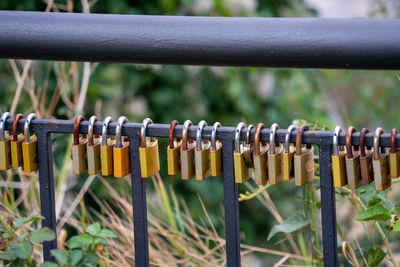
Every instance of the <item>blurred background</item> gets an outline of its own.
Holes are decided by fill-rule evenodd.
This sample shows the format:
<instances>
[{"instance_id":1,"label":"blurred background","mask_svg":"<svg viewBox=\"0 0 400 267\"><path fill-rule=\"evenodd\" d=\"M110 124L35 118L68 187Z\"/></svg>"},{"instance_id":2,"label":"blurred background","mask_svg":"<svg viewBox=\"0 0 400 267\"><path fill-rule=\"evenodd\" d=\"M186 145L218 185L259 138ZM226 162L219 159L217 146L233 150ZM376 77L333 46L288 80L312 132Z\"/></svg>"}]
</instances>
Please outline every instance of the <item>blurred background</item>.
<instances>
[{"instance_id":1,"label":"blurred background","mask_svg":"<svg viewBox=\"0 0 400 267\"><path fill-rule=\"evenodd\" d=\"M395 71L287 69L178 66L30 61L1 59L0 64L0 111L10 111L16 114L34 112L44 118L73 119L76 114L83 114L87 118L94 114L101 119L109 115L115 118L123 114L132 122L140 122L148 116L158 123L170 123L174 118L182 124L186 118L196 124L204 118L210 126L216 121L232 126L241 121L254 124L261 122L268 126L276 121L284 129L295 120L305 120L320 129L331 129L338 124L344 128L353 125L358 129L366 127L372 130L379 126L387 130L400 127L398 101L400 97L399 83L400 73ZM279 17L398 18L400 13L400 0L283 0L279 1L247 0L159 0L155 1L137 0L92 0L88 1L58 0L1 0L0 10L129 14L211 16ZM240 203L240 224L243 244L258 247L245 256L246 263L251 266L271 266L282 256L269 254L261 248L284 250L288 239L275 237L267 239L272 227L300 210L306 218L309 211L304 203L310 195L305 188L296 187L292 181L271 187L258 196ZM119 179L104 177L72 176L70 157L71 135L56 135L54 139L54 156L57 187L57 213L68 236L72 235L78 226L75 219L81 216L82 201L94 221L103 215L92 212L101 206L98 200L117 206L115 196L106 185L110 185L119 194L129 196L129 179ZM208 227L214 226L219 236L224 237L223 214L223 190L222 177L211 178L203 182L191 181L181 181L180 176L167 176L166 171L166 140L159 140L161 168L160 177L148 183L148 201L156 206L162 206L158 193L161 179L167 193L188 209L193 220L203 223ZM337 210L343 238L350 241L358 240L362 245L366 237L355 220L354 206L338 194ZM320 240L319 189L310 194L317 209L315 216L317 232ZM4 178L16 182L22 182L37 178L25 175L20 170ZM305 232L304 237L305 243L312 239L313 245L309 250L322 251L311 233ZM255 184L251 182L240 186L241 193L256 190ZM395 185L389 195L392 201L398 201ZM398 241L392 249L399 253ZM312 258L319 258L318 252L312 252ZM346 265L347 261L341 255L341 262Z\"/></svg>"}]
</instances>

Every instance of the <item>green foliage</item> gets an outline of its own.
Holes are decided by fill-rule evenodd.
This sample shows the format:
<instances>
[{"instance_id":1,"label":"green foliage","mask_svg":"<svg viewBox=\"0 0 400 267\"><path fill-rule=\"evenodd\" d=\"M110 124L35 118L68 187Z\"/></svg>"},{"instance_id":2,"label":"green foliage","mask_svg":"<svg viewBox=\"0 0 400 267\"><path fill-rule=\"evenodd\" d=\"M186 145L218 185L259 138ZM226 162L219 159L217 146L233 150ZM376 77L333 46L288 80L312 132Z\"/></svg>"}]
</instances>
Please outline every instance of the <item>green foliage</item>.
<instances>
[{"instance_id":1,"label":"green foliage","mask_svg":"<svg viewBox=\"0 0 400 267\"><path fill-rule=\"evenodd\" d=\"M269 234L267 239L269 240L274 236L279 233L286 233L291 234L302 230L309 226L311 222L305 218L303 214L294 214L285 220L280 224L274 225Z\"/></svg>"},{"instance_id":2,"label":"green foliage","mask_svg":"<svg viewBox=\"0 0 400 267\"><path fill-rule=\"evenodd\" d=\"M391 212L383 206L379 204L369 208L361 213L356 219L360 221L377 220L386 221L391 219Z\"/></svg>"}]
</instances>

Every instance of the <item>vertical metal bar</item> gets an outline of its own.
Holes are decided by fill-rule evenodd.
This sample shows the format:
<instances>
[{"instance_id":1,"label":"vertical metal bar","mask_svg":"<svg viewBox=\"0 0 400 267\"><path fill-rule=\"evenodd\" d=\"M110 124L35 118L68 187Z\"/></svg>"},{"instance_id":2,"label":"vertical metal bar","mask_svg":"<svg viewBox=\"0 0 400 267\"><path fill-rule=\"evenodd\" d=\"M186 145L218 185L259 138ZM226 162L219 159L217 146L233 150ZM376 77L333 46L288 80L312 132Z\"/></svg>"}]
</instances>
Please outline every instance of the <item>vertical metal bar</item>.
<instances>
[{"instance_id":1,"label":"vertical metal bar","mask_svg":"<svg viewBox=\"0 0 400 267\"><path fill-rule=\"evenodd\" d=\"M149 266L148 230L147 215L146 192L146 180L141 177L140 161L139 152L140 142L139 133L134 136L129 136L130 150L131 182L132 180L132 204L133 210L134 232L135 260L135 266L141 267L144 266Z\"/></svg>"},{"instance_id":2,"label":"vertical metal bar","mask_svg":"<svg viewBox=\"0 0 400 267\"><path fill-rule=\"evenodd\" d=\"M331 154L331 145L328 143L322 143L319 147L320 178L321 204L322 227L323 247L324 265L325 267L338 266L337 237L335 193L333 185Z\"/></svg>"},{"instance_id":3,"label":"vertical metal bar","mask_svg":"<svg viewBox=\"0 0 400 267\"><path fill-rule=\"evenodd\" d=\"M40 193L41 213L44 218L42 222L42 227L47 227L51 229L56 233L56 223L55 200L54 179L53 166L52 143L52 138L51 134L46 131L41 131L37 133L37 144L38 161L39 177ZM50 251L57 248L57 241L56 239L52 241L47 241L43 243L43 253L45 261L55 261L55 259L50 256Z\"/></svg>"},{"instance_id":4,"label":"vertical metal bar","mask_svg":"<svg viewBox=\"0 0 400 267\"><path fill-rule=\"evenodd\" d=\"M223 146L222 150L223 156L223 167L224 189L224 199L225 221L226 245L226 259L227 263L226 266L234 267L237 266L241 266L240 243L239 213L238 192L238 185L235 183L234 172L233 153L234 145L232 140L223 140Z\"/></svg>"}]
</instances>

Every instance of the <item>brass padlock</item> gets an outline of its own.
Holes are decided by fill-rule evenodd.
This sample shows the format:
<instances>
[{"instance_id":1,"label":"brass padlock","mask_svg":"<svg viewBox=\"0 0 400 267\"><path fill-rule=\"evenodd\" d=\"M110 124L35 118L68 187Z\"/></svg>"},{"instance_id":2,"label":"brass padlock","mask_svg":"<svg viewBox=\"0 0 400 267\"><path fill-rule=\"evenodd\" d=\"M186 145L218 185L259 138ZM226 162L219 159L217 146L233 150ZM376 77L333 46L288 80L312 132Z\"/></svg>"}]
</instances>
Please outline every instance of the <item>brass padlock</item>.
<instances>
[{"instance_id":1,"label":"brass padlock","mask_svg":"<svg viewBox=\"0 0 400 267\"><path fill-rule=\"evenodd\" d=\"M82 134L82 138L79 138L79 126L81 121L85 120L85 118L81 115L80 115L75 118L73 133L72 158L73 168L73 174L77 175L85 173L87 170L87 155L86 150L87 136Z\"/></svg>"},{"instance_id":2,"label":"brass padlock","mask_svg":"<svg viewBox=\"0 0 400 267\"><path fill-rule=\"evenodd\" d=\"M246 164L248 169L252 169L254 168L253 155L254 151L254 147L253 142L250 142L250 137L251 129L255 128L254 127L251 123L247 128L246 137L246 141L243 145L244 156Z\"/></svg>"},{"instance_id":3,"label":"brass padlock","mask_svg":"<svg viewBox=\"0 0 400 267\"><path fill-rule=\"evenodd\" d=\"M0 122L0 170L7 170L11 168L11 151L10 144L11 140L10 139L6 134L5 129L5 125L7 118L10 118L11 116L9 112L4 112L1 117Z\"/></svg>"},{"instance_id":4,"label":"brass padlock","mask_svg":"<svg viewBox=\"0 0 400 267\"><path fill-rule=\"evenodd\" d=\"M291 145L290 144L290 136L292 131L295 130L295 126L291 125L290 125L287 130L285 137L285 143L283 157L283 162L282 166L283 170L283 180L286 181L291 179L294 178L294 155L296 150L295 146Z\"/></svg>"},{"instance_id":5,"label":"brass padlock","mask_svg":"<svg viewBox=\"0 0 400 267\"><path fill-rule=\"evenodd\" d=\"M89 120L88 133L88 140L86 148L87 150L87 156L88 174L91 175L97 175L101 170L101 164L100 145L99 136L95 135L94 134L94 125L96 121L98 121L97 117L95 116L91 116Z\"/></svg>"},{"instance_id":6,"label":"brass padlock","mask_svg":"<svg viewBox=\"0 0 400 267\"><path fill-rule=\"evenodd\" d=\"M182 136L182 142L180 150L181 158L181 176L182 180L188 180L195 176L195 157L194 152L196 145L196 143L191 139L190 138L188 142L188 132L189 128L192 123L190 120L186 120L183 125Z\"/></svg>"},{"instance_id":7,"label":"brass padlock","mask_svg":"<svg viewBox=\"0 0 400 267\"><path fill-rule=\"evenodd\" d=\"M114 171L113 166L113 149L115 145L115 139L108 139L108 127L109 123L113 120L111 116L107 116L104 120L103 122L102 131L102 142L100 147L101 167L101 171L103 176L109 176L113 175Z\"/></svg>"},{"instance_id":8,"label":"brass padlock","mask_svg":"<svg viewBox=\"0 0 400 267\"><path fill-rule=\"evenodd\" d=\"M343 147L338 145L338 141L339 135L342 130L340 126L336 126L334 131L333 138L333 154L331 158L332 158L332 165L333 183L335 188L339 188L344 186L347 184L346 165L345 161L346 153L343 148Z\"/></svg>"},{"instance_id":9,"label":"brass padlock","mask_svg":"<svg viewBox=\"0 0 400 267\"><path fill-rule=\"evenodd\" d=\"M201 121L200 121L197 127L196 139L195 160L195 170L196 180L203 180L207 179L210 175L210 143L207 139L207 141L202 141L202 131L204 126L207 126L207 123L203 120Z\"/></svg>"},{"instance_id":10,"label":"brass padlock","mask_svg":"<svg viewBox=\"0 0 400 267\"><path fill-rule=\"evenodd\" d=\"M400 150L398 149L396 149L396 145L395 145L397 130L394 128L393 127L391 134L391 147L389 155L390 170L390 174L392 178L396 178L400 176Z\"/></svg>"},{"instance_id":11,"label":"brass padlock","mask_svg":"<svg viewBox=\"0 0 400 267\"><path fill-rule=\"evenodd\" d=\"M24 125L24 133L25 139L23 143L22 144L23 166L24 172L33 172L37 170L38 168L37 141L37 137L36 135L30 136L30 127L31 121L37 117L35 113L30 113L26 118Z\"/></svg>"},{"instance_id":12,"label":"brass padlock","mask_svg":"<svg viewBox=\"0 0 400 267\"><path fill-rule=\"evenodd\" d=\"M356 130L353 126L352 126L348 128L346 136L346 157L345 161L346 165L346 171L348 183L348 188L353 190L356 189L362 185L361 180L360 157L360 153L359 148L358 146L354 146L352 147L351 143L352 133L357 131Z\"/></svg>"},{"instance_id":13,"label":"brass padlock","mask_svg":"<svg viewBox=\"0 0 400 267\"><path fill-rule=\"evenodd\" d=\"M296 140L296 153L294 156L294 169L295 183L298 187L309 183L313 181L314 175L314 148L309 144L302 148L301 146L302 142L302 136L304 131L309 130L308 126L304 124L299 129L297 133Z\"/></svg>"},{"instance_id":14,"label":"brass padlock","mask_svg":"<svg viewBox=\"0 0 400 267\"><path fill-rule=\"evenodd\" d=\"M383 128L378 127L375 132L374 141L374 152L373 165L374 175L375 187L376 191L383 191L391 186L391 181L389 167L389 158L383 147L382 147L380 152L379 145L380 134L384 132Z\"/></svg>"},{"instance_id":15,"label":"brass padlock","mask_svg":"<svg viewBox=\"0 0 400 267\"><path fill-rule=\"evenodd\" d=\"M122 132L122 127L125 122L128 122L128 119L124 116L122 116L118 118L116 125L116 130L115 135L116 143L113 149L114 163L114 177L122 178L123 177L131 173L130 164L130 153L129 148L130 150L129 142L122 141L121 130Z\"/></svg>"},{"instance_id":16,"label":"brass padlock","mask_svg":"<svg viewBox=\"0 0 400 267\"><path fill-rule=\"evenodd\" d=\"M24 135L22 134L18 134L17 128L18 122L21 118L25 118L23 114L17 114L14 118L13 124L12 135L13 137L11 143L11 157L12 167L15 168L22 166L23 162L22 149L22 142L24 139Z\"/></svg>"},{"instance_id":17,"label":"brass padlock","mask_svg":"<svg viewBox=\"0 0 400 267\"><path fill-rule=\"evenodd\" d=\"M256 184L259 185L265 184L268 180L268 158L267 154L269 147L269 146L266 142L262 142L261 147L260 144L260 138L261 130L265 127L263 123L259 123L256 128L254 138L254 151L253 155L254 171L254 179Z\"/></svg>"},{"instance_id":18,"label":"brass padlock","mask_svg":"<svg viewBox=\"0 0 400 267\"><path fill-rule=\"evenodd\" d=\"M159 158L158 141L156 138L152 137L150 138L146 138L146 131L148 124L152 124L154 122L149 118L144 119L142 124L141 131L140 139L141 145L139 149L140 158L141 174L142 178L147 178L152 176L159 172L160 168Z\"/></svg>"},{"instance_id":19,"label":"brass padlock","mask_svg":"<svg viewBox=\"0 0 400 267\"><path fill-rule=\"evenodd\" d=\"M278 124L275 123L271 126L270 131L270 136L268 156L268 175L269 183L273 185L279 183L283 181L283 172L282 168L283 152L283 145L278 143L278 147L275 141L276 137L276 133L279 128Z\"/></svg>"},{"instance_id":20,"label":"brass padlock","mask_svg":"<svg viewBox=\"0 0 400 267\"><path fill-rule=\"evenodd\" d=\"M234 141L235 145L235 149L233 153L234 159L234 165L235 183L242 183L249 179L250 175L245 159L244 146L240 142L240 135L242 128L246 127L246 123L241 122L236 126L235 133L235 137Z\"/></svg>"},{"instance_id":21,"label":"brass padlock","mask_svg":"<svg viewBox=\"0 0 400 267\"><path fill-rule=\"evenodd\" d=\"M370 131L366 128L361 129L360 138L360 162L361 176L362 184L369 184L373 182L373 173L372 158L374 153L374 149L370 147L368 147L367 146L368 150L365 149L365 134L369 132Z\"/></svg>"},{"instance_id":22,"label":"brass padlock","mask_svg":"<svg viewBox=\"0 0 400 267\"><path fill-rule=\"evenodd\" d=\"M180 172L181 166L180 152L181 144L181 139L177 138L175 142L173 138L175 126L179 124L177 120L173 120L170 125L169 132L169 145L167 148L167 159L168 171L168 175L175 175Z\"/></svg>"},{"instance_id":23,"label":"brass padlock","mask_svg":"<svg viewBox=\"0 0 400 267\"><path fill-rule=\"evenodd\" d=\"M211 177L212 176L217 176L221 175L223 171L222 168L222 142L216 140L217 129L221 126L221 123L217 122L215 122L213 126L211 138L210 160Z\"/></svg>"}]
</instances>

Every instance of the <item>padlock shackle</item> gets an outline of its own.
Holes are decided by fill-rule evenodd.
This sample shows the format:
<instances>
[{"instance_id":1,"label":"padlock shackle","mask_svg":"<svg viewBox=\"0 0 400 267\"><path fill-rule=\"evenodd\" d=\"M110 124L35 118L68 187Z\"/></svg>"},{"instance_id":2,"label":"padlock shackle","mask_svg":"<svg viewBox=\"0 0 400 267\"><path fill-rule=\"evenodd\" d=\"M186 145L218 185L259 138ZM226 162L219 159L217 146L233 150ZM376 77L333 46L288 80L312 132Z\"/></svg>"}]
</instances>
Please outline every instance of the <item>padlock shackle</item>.
<instances>
[{"instance_id":1,"label":"padlock shackle","mask_svg":"<svg viewBox=\"0 0 400 267\"><path fill-rule=\"evenodd\" d=\"M24 118L24 115L20 113L18 114L14 117L12 128L13 142L17 142L18 140L17 126L18 122L21 118Z\"/></svg>"},{"instance_id":2,"label":"padlock shackle","mask_svg":"<svg viewBox=\"0 0 400 267\"><path fill-rule=\"evenodd\" d=\"M390 153L396 153L396 146L395 142L397 131L396 127L395 129L394 127L391 132L391 144Z\"/></svg>"},{"instance_id":3,"label":"padlock shackle","mask_svg":"<svg viewBox=\"0 0 400 267\"><path fill-rule=\"evenodd\" d=\"M107 146L108 145L107 140L107 138L108 134L107 136L108 127L109 123L113 121L113 118L111 116L107 116L104 120L103 122L102 131L102 144L103 146Z\"/></svg>"},{"instance_id":4,"label":"padlock shackle","mask_svg":"<svg viewBox=\"0 0 400 267\"><path fill-rule=\"evenodd\" d=\"M7 119L11 117L11 114L8 112L4 112L1 117L0 120L0 141L4 141L5 139L5 123Z\"/></svg>"},{"instance_id":5,"label":"padlock shackle","mask_svg":"<svg viewBox=\"0 0 400 267\"><path fill-rule=\"evenodd\" d=\"M37 115L35 113L32 113L28 114L25 120L24 127L24 131L25 143L30 143L30 124L33 119L37 118Z\"/></svg>"},{"instance_id":6,"label":"padlock shackle","mask_svg":"<svg viewBox=\"0 0 400 267\"><path fill-rule=\"evenodd\" d=\"M260 155L260 134L262 129L266 127L265 126L263 123L258 123L256 127L254 138L254 155Z\"/></svg>"},{"instance_id":7,"label":"padlock shackle","mask_svg":"<svg viewBox=\"0 0 400 267\"><path fill-rule=\"evenodd\" d=\"M270 129L269 142L270 147L269 148L269 154L275 154L275 149L276 145L275 141L276 135L277 130L280 129L279 125L277 123L273 123L273 124Z\"/></svg>"},{"instance_id":8,"label":"padlock shackle","mask_svg":"<svg viewBox=\"0 0 400 267\"><path fill-rule=\"evenodd\" d=\"M366 156L365 147L365 134L369 132L370 131L366 128L364 128L361 130L360 137L360 157L364 157ZM367 148L371 148L369 147L367 146Z\"/></svg>"},{"instance_id":9,"label":"padlock shackle","mask_svg":"<svg viewBox=\"0 0 400 267\"><path fill-rule=\"evenodd\" d=\"M86 120L84 116L82 115L77 115L75 119L73 129L73 145L79 145L79 128L80 122ZM83 136L85 136L84 134Z\"/></svg>"},{"instance_id":10,"label":"padlock shackle","mask_svg":"<svg viewBox=\"0 0 400 267\"><path fill-rule=\"evenodd\" d=\"M380 160L380 152L381 152L379 148L380 146L379 147L380 135L385 132L384 131L381 127L378 127L375 132L374 139L374 159L378 160L379 158Z\"/></svg>"},{"instance_id":11,"label":"padlock shackle","mask_svg":"<svg viewBox=\"0 0 400 267\"><path fill-rule=\"evenodd\" d=\"M211 146L212 150L216 150L217 148L216 143L216 139L217 131L218 127L222 126L220 122L215 122L212 129L211 138Z\"/></svg>"},{"instance_id":12,"label":"padlock shackle","mask_svg":"<svg viewBox=\"0 0 400 267\"><path fill-rule=\"evenodd\" d=\"M186 120L183 125L182 134L182 143L181 148L184 150L188 150L188 132L189 128L192 124L193 123L189 120Z\"/></svg>"},{"instance_id":13,"label":"padlock shackle","mask_svg":"<svg viewBox=\"0 0 400 267\"><path fill-rule=\"evenodd\" d=\"M122 130L122 127L124 123L128 122L128 119L124 116L120 116L117 121L116 126L115 134L116 142L115 147L117 148L121 148L123 147L122 142L122 138L121 134Z\"/></svg>"},{"instance_id":14,"label":"padlock shackle","mask_svg":"<svg viewBox=\"0 0 400 267\"><path fill-rule=\"evenodd\" d=\"M339 155L339 151L341 150L339 147L338 143L338 139L341 131L342 131L342 128L340 126L336 126L333 133L333 155L337 156Z\"/></svg>"},{"instance_id":15,"label":"padlock shackle","mask_svg":"<svg viewBox=\"0 0 400 267\"><path fill-rule=\"evenodd\" d=\"M89 120L88 131L88 144L89 146L93 146L94 144L94 125L97 120L98 122L98 118L95 116L91 116Z\"/></svg>"},{"instance_id":16,"label":"padlock shackle","mask_svg":"<svg viewBox=\"0 0 400 267\"><path fill-rule=\"evenodd\" d=\"M207 122L203 120L201 120L198 125L197 127L196 136L196 142L197 150L201 150L203 149L202 142L202 131L204 126L208 126Z\"/></svg>"},{"instance_id":17,"label":"padlock shackle","mask_svg":"<svg viewBox=\"0 0 400 267\"><path fill-rule=\"evenodd\" d=\"M153 121L149 118L145 118L142 123L140 134L140 138L141 148L145 148L147 147L146 142L146 131L147 127L149 124L153 124ZM155 138L153 137L151 137L150 140L155 140Z\"/></svg>"},{"instance_id":18,"label":"padlock shackle","mask_svg":"<svg viewBox=\"0 0 400 267\"><path fill-rule=\"evenodd\" d=\"M294 125L290 125L287 129L285 137L284 151L288 153L291 151L289 151L290 143L290 136L292 131L296 129Z\"/></svg>"},{"instance_id":19,"label":"padlock shackle","mask_svg":"<svg viewBox=\"0 0 400 267\"><path fill-rule=\"evenodd\" d=\"M169 148L172 149L174 148L174 142L173 138L175 126L180 124L179 123L177 120L173 120L170 124L169 133ZM180 140L180 138L175 139L179 142Z\"/></svg>"},{"instance_id":20,"label":"padlock shackle","mask_svg":"<svg viewBox=\"0 0 400 267\"><path fill-rule=\"evenodd\" d=\"M356 132L356 128L352 126L350 126L347 131L346 136L346 157L349 159L353 158L353 151L351 143L352 134L355 132ZM359 150L359 146L353 146L355 152Z\"/></svg>"},{"instance_id":21,"label":"padlock shackle","mask_svg":"<svg viewBox=\"0 0 400 267\"><path fill-rule=\"evenodd\" d=\"M302 139L302 138L304 131L309 130L309 128L306 124L302 124L297 133L296 140L296 155L302 155L301 149ZM311 148L311 146L310 144L306 144L306 148L309 149Z\"/></svg>"},{"instance_id":22,"label":"padlock shackle","mask_svg":"<svg viewBox=\"0 0 400 267\"><path fill-rule=\"evenodd\" d=\"M247 126L246 139L245 145L246 143L246 145L250 144L250 137L251 129L255 128L254 127L254 126L255 125L251 124Z\"/></svg>"},{"instance_id":23,"label":"padlock shackle","mask_svg":"<svg viewBox=\"0 0 400 267\"><path fill-rule=\"evenodd\" d=\"M242 128L246 127L246 124L243 122L239 122L235 129L234 143L235 147L235 152L237 153L241 153L240 148L240 135Z\"/></svg>"}]
</instances>

